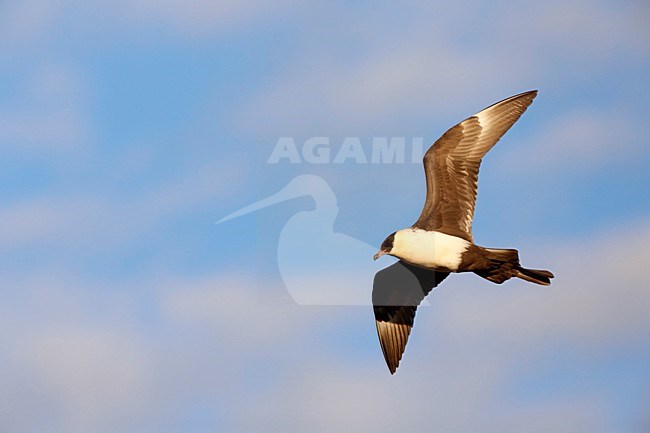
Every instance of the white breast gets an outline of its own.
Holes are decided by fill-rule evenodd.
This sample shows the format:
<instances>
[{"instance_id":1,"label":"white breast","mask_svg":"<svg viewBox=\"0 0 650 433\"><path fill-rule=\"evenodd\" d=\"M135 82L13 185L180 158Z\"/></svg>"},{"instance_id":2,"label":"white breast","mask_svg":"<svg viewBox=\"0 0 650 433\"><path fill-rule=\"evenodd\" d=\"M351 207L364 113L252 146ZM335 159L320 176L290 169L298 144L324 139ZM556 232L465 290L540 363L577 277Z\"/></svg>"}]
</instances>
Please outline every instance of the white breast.
<instances>
[{"instance_id":1,"label":"white breast","mask_svg":"<svg viewBox=\"0 0 650 433\"><path fill-rule=\"evenodd\" d=\"M429 268L445 268L455 272L460 265L462 253L466 251L470 245L470 242L458 237L445 234L440 232L409 228L396 232L392 249L391 254L413 264Z\"/></svg>"}]
</instances>

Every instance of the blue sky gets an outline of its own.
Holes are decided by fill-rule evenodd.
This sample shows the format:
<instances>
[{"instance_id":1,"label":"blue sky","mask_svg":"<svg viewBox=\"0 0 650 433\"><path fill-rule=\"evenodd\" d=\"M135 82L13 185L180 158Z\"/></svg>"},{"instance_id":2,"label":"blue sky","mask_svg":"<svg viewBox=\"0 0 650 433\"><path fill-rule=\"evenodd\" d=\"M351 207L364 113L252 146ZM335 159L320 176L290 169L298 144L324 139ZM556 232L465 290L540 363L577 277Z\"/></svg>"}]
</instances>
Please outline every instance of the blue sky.
<instances>
[{"instance_id":1,"label":"blue sky","mask_svg":"<svg viewBox=\"0 0 650 433\"><path fill-rule=\"evenodd\" d=\"M223 2L30 0L0 4L0 254L0 430L10 432L252 432L257 431L642 432L650 426L646 408L650 402L650 289L645 271L650 253L649 137L647 129L650 62L649 8L646 3L597 1L405 3L269 1ZM318 295L339 289L348 304L371 297L365 258L391 231L414 223L423 202L424 182L420 164L266 163L280 137L293 137L299 149L310 137L328 137L333 156L347 137L356 137L369 156L374 137L422 137L427 145L460 120L505 97L533 88L540 92L530 109L483 161L474 230L479 245L520 248L523 264L552 270L557 276L549 289L512 281L498 287L473 275L453 275L428 298L430 306L421 308L399 374L390 376L383 362L369 305L322 305L315 298L297 304L292 288L305 281ZM220 218L279 191L298 175L318 176L337 199L333 226L319 233L320 257L300 249L309 238L288 223L312 214L318 203L307 194L218 225Z\"/></svg>"}]
</instances>

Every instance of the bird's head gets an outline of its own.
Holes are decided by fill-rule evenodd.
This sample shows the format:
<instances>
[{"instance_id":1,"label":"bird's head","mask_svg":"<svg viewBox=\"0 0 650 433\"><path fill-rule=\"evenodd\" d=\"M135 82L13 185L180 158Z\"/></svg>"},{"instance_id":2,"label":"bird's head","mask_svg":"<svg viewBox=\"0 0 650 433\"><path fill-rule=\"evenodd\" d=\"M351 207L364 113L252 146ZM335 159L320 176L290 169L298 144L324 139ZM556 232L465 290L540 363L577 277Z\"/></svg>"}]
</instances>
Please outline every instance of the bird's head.
<instances>
[{"instance_id":1,"label":"bird's head","mask_svg":"<svg viewBox=\"0 0 650 433\"><path fill-rule=\"evenodd\" d=\"M381 245L381 247L379 251L373 256L373 259L376 260L380 257L385 254L391 254L391 252L393 248L396 232L394 232L385 239Z\"/></svg>"}]
</instances>

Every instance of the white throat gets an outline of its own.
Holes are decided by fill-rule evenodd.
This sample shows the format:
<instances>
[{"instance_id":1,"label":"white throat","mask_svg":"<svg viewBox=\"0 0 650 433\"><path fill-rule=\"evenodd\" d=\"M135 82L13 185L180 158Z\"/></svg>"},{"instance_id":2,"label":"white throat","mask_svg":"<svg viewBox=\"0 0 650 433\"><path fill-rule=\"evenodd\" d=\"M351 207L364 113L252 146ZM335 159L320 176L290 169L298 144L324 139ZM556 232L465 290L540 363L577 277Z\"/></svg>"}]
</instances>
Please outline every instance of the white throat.
<instances>
[{"instance_id":1,"label":"white throat","mask_svg":"<svg viewBox=\"0 0 650 433\"><path fill-rule=\"evenodd\" d=\"M434 268L438 269L443 268L452 271L458 270L463 254L471 244L467 241L461 238L434 231L430 231L414 228L410 228L397 231L394 238L391 254L410 263L427 268Z\"/></svg>"}]
</instances>

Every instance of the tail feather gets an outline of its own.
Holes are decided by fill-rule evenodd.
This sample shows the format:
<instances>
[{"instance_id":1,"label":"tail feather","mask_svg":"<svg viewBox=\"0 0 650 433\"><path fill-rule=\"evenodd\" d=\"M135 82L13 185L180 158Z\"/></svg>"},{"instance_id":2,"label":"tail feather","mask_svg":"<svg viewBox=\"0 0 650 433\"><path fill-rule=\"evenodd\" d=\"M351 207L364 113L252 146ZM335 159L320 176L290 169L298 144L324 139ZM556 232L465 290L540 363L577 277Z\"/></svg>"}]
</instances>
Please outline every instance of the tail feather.
<instances>
[{"instance_id":1,"label":"tail feather","mask_svg":"<svg viewBox=\"0 0 650 433\"><path fill-rule=\"evenodd\" d=\"M514 276L530 282L542 285L550 285L551 282L550 279L555 277L551 272L544 270L529 269L518 267Z\"/></svg>"},{"instance_id":2,"label":"tail feather","mask_svg":"<svg viewBox=\"0 0 650 433\"><path fill-rule=\"evenodd\" d=\"M518 251L515 249L500 249L484 248L488 253L487 257L490 261L497 262L501 262L516 263L518 266L519 260Z\"/></svg>"},{"instance_id":3,"label":"tail feather","mask_svg":"<svg viewBox=\"0 0 650 433\"><path fill-rule=\"evenodd\" d=\"M519 262L518 251L514 249L499 249L483 248L487 252L486 257L491 265L488 269L483 269L475 272L476 274L493 282L500 284L513 277L517 277L530 282L542 285L550 285L550 279L555 277L550 271L522 268Z\"/></svg>"}]
</instances>

